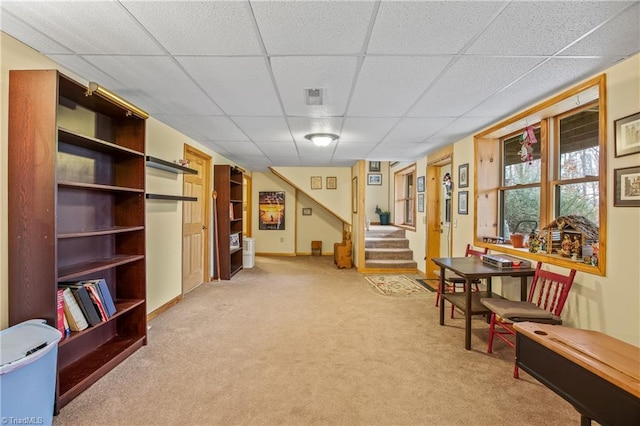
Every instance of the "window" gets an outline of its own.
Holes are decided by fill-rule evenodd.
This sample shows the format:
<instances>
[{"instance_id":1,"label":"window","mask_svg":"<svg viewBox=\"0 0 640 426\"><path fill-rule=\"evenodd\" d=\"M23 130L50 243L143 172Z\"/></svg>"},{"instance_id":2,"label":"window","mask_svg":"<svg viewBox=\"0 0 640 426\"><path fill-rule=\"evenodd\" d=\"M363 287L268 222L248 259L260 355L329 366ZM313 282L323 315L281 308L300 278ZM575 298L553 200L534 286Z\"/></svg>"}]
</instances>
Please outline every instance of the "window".
<instances>
[{"instance_id":1,"label":"window","mask_svg":"<svg viewBox=\"0 0 640 426\"><path fill-rule=\"evenodd\" d=\"M415 165L413 165L395 173L395 217L397 222L401 217L402 223L396 223L396 225L402 225L410 227L414 227L415 207Z\"/></svg>"},{"instance_id":2,"label":"window","mask_svg":"<svg viewBox=\"0 0 640 426\"><path fill-rule=\"evenodd\" d=\"M606 235L606 203L601 203L606 182L606 159L603 154L606 141L606 117L603 103L605 99L605 76L601 75L521 113L475 136L476 162L476 217L475 240L478 245L489 246L492 250L508 252L548 263L603 275L605 271L606 242L601 237ZM494 241L508 240L513 232L528 234L532 229L538 230L549 225L557 216L582 215L599 227L599 255L597 264L571 261L568 257L561 256L555 249L545 253L530 253L525 249L516 250L510 245L494 245ZM527 137L530 141L532 133L537 143L523 144Z\"/></svg>"}]
</instances>

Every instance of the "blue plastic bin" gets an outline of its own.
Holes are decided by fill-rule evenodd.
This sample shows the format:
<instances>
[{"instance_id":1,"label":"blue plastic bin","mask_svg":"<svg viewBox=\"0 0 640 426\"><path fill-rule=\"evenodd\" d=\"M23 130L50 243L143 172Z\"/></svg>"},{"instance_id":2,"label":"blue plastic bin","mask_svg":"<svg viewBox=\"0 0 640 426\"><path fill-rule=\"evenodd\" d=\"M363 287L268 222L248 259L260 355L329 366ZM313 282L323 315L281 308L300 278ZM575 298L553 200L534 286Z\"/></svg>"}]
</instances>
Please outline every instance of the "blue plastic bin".
<instances>
[{"instance_id":1,"label":"blue plastic bin","mask_svg":"<svg viewBox=\"0 0 640 426\"><path fill-rule=\"evenodd\" d=\"M48 425L52 424L54 407L58 343L62 336L59 330L49 326L42 320L30 320L0 331L0 423L5 424L35 424Z\"/></svg>"}]
</instances>

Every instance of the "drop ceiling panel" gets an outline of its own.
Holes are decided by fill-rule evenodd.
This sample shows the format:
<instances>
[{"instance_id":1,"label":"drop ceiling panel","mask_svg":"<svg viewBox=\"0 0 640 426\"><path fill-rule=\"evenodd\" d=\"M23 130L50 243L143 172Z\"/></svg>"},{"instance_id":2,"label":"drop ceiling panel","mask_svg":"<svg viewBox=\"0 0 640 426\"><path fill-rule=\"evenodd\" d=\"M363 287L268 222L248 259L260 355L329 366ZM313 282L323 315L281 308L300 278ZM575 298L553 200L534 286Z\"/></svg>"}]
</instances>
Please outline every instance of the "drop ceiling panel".
<instances>
[{"instance_id":1,"label":"drop ceiling panel","mask_svg":"<svg viewBox=\"0 0 640 426\"><path fill-rule=\"evenodd\" d=\"M79 1L67 1L63 2L51 1L34 1L32 2L3 2L3 8L21 16L24 20L44 34L54 34L56 42L76 53L85 54L158 54L163 52L159 45L155 42L118 2L97 1L93 2ZM60 53L44 51L42 53Z\"/></svg>"},{"instance_id":2,"label":"drop ceiling panel","mask_svg":"<svg viewBox=\"0 0 640 426\"><path fill-rule=\"evenodd\" d=\"M376 142L382 140L384 137L399 120L396 118L375 118L353 117L347 117L344 121L344 126L340 135L340 142L369 142L374 141Z\"/></svg>"},{"instance_id":3,"label":"drop ceiling panel","mask_svg":"<svg viewBox=\"0 0 640 426\"><path fill-rule=\"evenodd\" d=\"M284 117L231 117L232 120L247 134L249 138L255 141L272 142L278 142L293 141L293 140L286 121Z\"/></svg>"},{"instance_id":4,"label":"drop ceiling panel","mask_svg":"<svg viewBox=\"0 0 640 426\"><path fill-rule=\"evenodd\" d=\"M0 29L14 38L23 42L39 52L57 54L71 53L71 51L55 41L29 24L15 17L9 12L3 10L1 14Z\"/></svg>"},{"instance_id":5,"label":"drop ceiling panel","mask_svg":"<svg viewBox=\"0 0 640 426\"><path fill-rule=\"evenodd\" d=\"M255 115L281 115L282 113L264 58L250 57L179 57L178 60L190 76L198 81L199 85L204 89L226 114L242 116Z\"/></svg>"},{"instance_id":6,"label":"drop ceiling panel","mask_svg":"<svg viewBox=\"0 0 640 426\"><path fill-rule=\"evenodd\" d=\"M126 1L122 3L146 29L173 55L238 55L261 54L262 50L256 35L248 2L214 1L167 1Z\"/></svg>"},{"instance_id":7,"label":"drop ceiling panel","mask_svg":"<svg viewBox=\"0 0 640 426\"><path fill-rule=\"evenodd\" d=\"M399 2L390 1L381 3L375 22L368 47L368 53L379 54L453 54L457 53L490 22L491 19L507 2L476 2L472 7L466 2L435 2L431 1Z\"/></svg>"},{"instance_id":8,"label":"drop ceiling panel","mask_svg":"<svg viewBox=\"0 0 640 426\"><path fill-rule=\"evenodd\" d=\"M352 143L348 143L341 140L337 145L335 151L334 156L340 158L362 159L367 157L368 153L376 146L375 142L366 143L364 142Z\"/></svg>"},{"instance_id":9,"label":"drop ceiling panel","mask_svg":"<svg viewBox=\"0 0 640 426\"><path fill-rule=\"evenodd\" d=\"M53 54L48 57L66 69L73 70L73 73L79 76L86 81L92 81L96 82L102 86L113 91L118 90L118 94L123 96L120 92L121 89L126 89L124 85L103 72L102 70L96 67L79 56L72 54Z\"/></svg>"},{"instance_id":10,"label":"drop ceiling panel","mask_svg":"<svg viewBox=\"0 0 640 426\"><path fill-rule=\"evenodd\" d=\"M491 25L470 47L467 52L471 54L520 55L552 55L585 34L595 26L601 23L621 10L625 6L624 2L582 1L553 1L549 2L517 1L510 3Z\"/></svg>"},{"instance_id":11,"label":"drop ceiling panel","mask_svg":"<svg viewBox=\"0 0 640 426\"><path fill-rule=\"evenodd\" d=\"M314 54L353 54L361 51L375 4L374 2L338 2L316 1L294 2L272 2L256 1L251 4L264 45L268 54L273 55L299 54L303 55Z\"/></svg>"},{"instance_id":12,"label":"drop ceiling panel","mask_svg":"<svg viewBox=\"0 0 640 426\"><path fill-rule=\"evenodd\" d=\"M357 61L356 57L320 56L303 56L299 57L275 57L271 59L271 65L276 82L287 115L306 116L339 116L344 114L354 77ZM316 106L305 105L305 88L322 88L324 105Z\"/></svg>"},{"instance_id":13,"label":"drop ceiling panel","mask_svg":"<svg viewBox=\"0 0 640 426\"><path fill-rule=\"evenodd\" d=\"M351 116L377 116L382 117L403 116L407 111L450 61L450 57L367 57L364 61L348 112Z\"/></svg>"},{"instance_id":14,"label":"drop ceiling panel","mask_svg":"<svg viewBox=\"0 0 640 426\"><path fill-rule=\"evenodd\" d=\"M261 157L265 154L253 143L249 141L216 141L215 143L229 152L232 153L235 158L240 158L239 155L251 155Z\"/></svg>"},{"instance_id":15,"label":"drop ceiling panel","mask_svg":"<svg viewBox=\"0 0 640 426\"><path fill-rule=\"evenodd\" d=\"M266 155L270 157L274 156L285 157L298 157L298 152L295 143L291 142L256 142L256 144Z\"/></svg>"},{"instance_id":16,"label":"drop ceiling panel","mask_svg":"<svg viewBox=\"0 0 640 426\"><path fill-rule=\"evenodd\" d=\"M415 155L422 149L420 144L413 144L397 143L391 144L385 143L387 144L382 144L375 148L369 153L368 158L372 160L387 161L412 161L416 158Z\"/></svg>"},{"instance_id":17,"label":"drop ceiling panel","mask_svg":"<svg viewBox=\"0 0 640 426\"><path fill-rule=\"evenodd\" d=\"M342 118L333 117L321 118L291 117L289 121L290 126L294 139L298 143L312 143L305 138L305 135L312 133L329 133L340 134L340 130L342 126Z\"/></svg>"},{"instance_id":18,"label":"drop ceiling panel","mask_svg":"<svg viewBox=\"0 0 640 426\"><path fill-rule=\"evenodd\" d=\"M273 164L279 167L288 167L303 166L302 161L297 157L269 156L269 165ZM262 171L260 168L254 170ZM265 171L267 166L266 166L263 166ZM253 164L258 164L257 162Z\"/></svg>"},{"instance_id":19,"label":"drop ceiling panel","mask_svg":"<svg viewBox=\"0 0 640 426\"><path fill-rule=\"evenodd\" d=\"M542 58L507 58L485 57L463 57L456 61L443 77L437 81L417 103L407 115L411 116L460 116L515 80L541 62Z\"/></svg>"},{"instance_id":20,"label":"drop ceiling panel","mask_svg":"<svg viewBox=\"0 0 640 426\"><path fill-rule=\"evenodd\" d=\"M385 137L384 142L389 142L394 143L398 141L414 143L421 142L431 135L435 133L454 120L454 117L434 117L422 118L405 118L399 122L397 126Z\"/></svg>"},{"instance_id":21,"label":"drop ceiling panel","mask_svg":"<svg viewBox=\"0 0 640 426\"><path fill-rule=\"evenodd\" d=\"M115 78L125 87L130 87L147 93L155 99L155 103L167 113L184 114L190 113L202 115L211 115L222 114L222 112L169 57L155 56L94 56L88 55L84 57L92 64Z\"/></svg>"},{"instance_id":22,"label":"drop ceiling panel","mask_svg":"<svg viewBox=\"0 0 640 426\"><path fill-rule=\"evenodd\" d=\"M620 55L629 55L640 50L640 3L636 3L632 8L619 15L605 25L567 49L560 54L562 55L599 55L603 56ZM620 37L623 33L627 37Z\"/></svg>"},{"instance_id":23,"label":"drop ceiling panel","mask_svg":"<svg viewBox=\"0 0 640 426\"><path fill-rule=\"evenodd\" d=\"M228 117L212 116L190 115L184 115L180 117L186 127L190 128L200 133L205 136L205 138L216 142L221 141L247 141L249 140L233 122Z\"/></svg>"},{"instance_id":24,"label":"drop ceiling panel","mask_svg":"<svg viewBox=\"0 0 640 426\"><path fill-rule=\"evenodd\" d=\"M513 114L565 88L593 74L598 70L602 70L616 62L619 58L585 58L581 59L565 58L555 58L548 61L503 91L485 101L468 114L472 116L488 116L505 117Z\"/></svg>"},{"instance_id":25,"label":"drop ceiling panel","mask_svg":"<svg viewBox=\"0 0 640 426\"><path fill-rule=\"evenodd\" d=\"M474 134L493 123L498 121L498 117L460 117L439 131L427 140L427 144L433 142L442 143L443 140L448 143L453 143L458 141L463 138Z\"/></svg>"}]
</instances>

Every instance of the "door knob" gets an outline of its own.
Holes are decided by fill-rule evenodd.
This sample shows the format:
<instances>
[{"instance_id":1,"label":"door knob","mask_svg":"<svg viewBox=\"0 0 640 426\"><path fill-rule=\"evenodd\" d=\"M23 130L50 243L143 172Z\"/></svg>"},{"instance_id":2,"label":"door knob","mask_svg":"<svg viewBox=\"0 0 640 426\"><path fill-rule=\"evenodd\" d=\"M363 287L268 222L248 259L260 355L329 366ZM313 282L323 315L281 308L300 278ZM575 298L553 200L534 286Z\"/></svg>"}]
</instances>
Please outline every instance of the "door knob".
<instances>
[{"instance_id":1,"label":"door knob","mask_svg":"<svg viewBox=\"0 0 640 426\"><path fill-rule=\"evenodd\" d=\"M207 228L206 224L205 226L204 224L202 227L203 230L206 230Z\"/></svg>"}]
</instances>

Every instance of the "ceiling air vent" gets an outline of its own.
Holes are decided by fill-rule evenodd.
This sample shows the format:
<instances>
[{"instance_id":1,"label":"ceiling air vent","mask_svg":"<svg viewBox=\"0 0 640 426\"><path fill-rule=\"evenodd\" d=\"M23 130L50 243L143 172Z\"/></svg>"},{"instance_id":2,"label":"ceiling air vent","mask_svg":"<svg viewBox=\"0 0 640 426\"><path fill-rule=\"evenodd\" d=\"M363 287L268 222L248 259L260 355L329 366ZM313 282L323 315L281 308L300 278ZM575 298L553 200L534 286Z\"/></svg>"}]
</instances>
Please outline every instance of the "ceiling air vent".
<instances>
[{"instance_id":1,"label":"ceiling air vent","mask_svg":"<svg viewBox=\"0 0 640 426\"><path fill-rule=\"evenodd\" d=\"M306 105L323 105L323 95L324 89L320 88L305 88L305 99Z\"/></svg>"}]
</instances>

